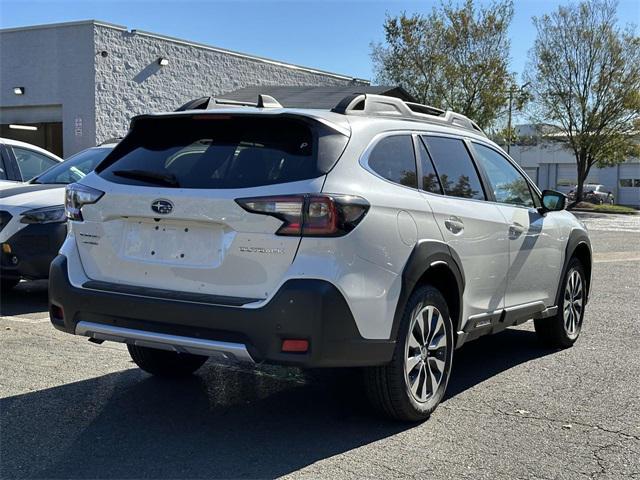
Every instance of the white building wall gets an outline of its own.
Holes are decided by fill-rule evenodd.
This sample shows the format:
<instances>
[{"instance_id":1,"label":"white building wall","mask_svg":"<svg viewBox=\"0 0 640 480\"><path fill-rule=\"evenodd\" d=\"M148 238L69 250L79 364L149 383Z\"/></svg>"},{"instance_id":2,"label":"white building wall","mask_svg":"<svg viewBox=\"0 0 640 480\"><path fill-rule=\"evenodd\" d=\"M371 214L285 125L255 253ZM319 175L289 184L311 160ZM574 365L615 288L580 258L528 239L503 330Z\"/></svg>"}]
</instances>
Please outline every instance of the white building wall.
<instances>
[{"instance_id":1,"label":"white building wall","mask_svg":"<svg viewBox=\"0 0 640 480\"><path fill-rule=\"evenodd\" d=\"M537 181L538 186L542 189L555 189L566 193L577 180L577 168L573 152L557 144L541 144L533 146L510 146L510 156L525 169L531 178ZM603 184L612 192L617 203L633 206L640 207L640 158L631 158L623 164L604 168L592 168L588 176L587 183ZM629 187L629 179L633 186Z\"/></svg>"}]
</instances>

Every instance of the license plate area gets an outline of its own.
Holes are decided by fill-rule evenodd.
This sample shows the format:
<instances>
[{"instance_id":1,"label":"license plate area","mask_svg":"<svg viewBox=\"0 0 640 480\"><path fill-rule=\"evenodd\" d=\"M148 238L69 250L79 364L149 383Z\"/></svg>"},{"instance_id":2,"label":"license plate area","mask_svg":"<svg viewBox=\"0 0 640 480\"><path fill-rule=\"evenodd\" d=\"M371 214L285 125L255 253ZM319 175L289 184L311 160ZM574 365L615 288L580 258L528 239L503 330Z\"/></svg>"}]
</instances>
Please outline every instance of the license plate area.
<instances>
[{"instance_id":1,"label":"license plate area","mask_svg":"<svg viewBox=\"0 0 640 480\"><path fill-rule=\"evenodd\" d=\"M125 259L161 264L167 264L188 267L210 268L219 266L223 259L223 244L225 233L223 225L190 223L175 221L157 221L144 219L136 220L129 219L126 223L124 230L123 247L122 254Z\"/></svg>"}]
</instances>

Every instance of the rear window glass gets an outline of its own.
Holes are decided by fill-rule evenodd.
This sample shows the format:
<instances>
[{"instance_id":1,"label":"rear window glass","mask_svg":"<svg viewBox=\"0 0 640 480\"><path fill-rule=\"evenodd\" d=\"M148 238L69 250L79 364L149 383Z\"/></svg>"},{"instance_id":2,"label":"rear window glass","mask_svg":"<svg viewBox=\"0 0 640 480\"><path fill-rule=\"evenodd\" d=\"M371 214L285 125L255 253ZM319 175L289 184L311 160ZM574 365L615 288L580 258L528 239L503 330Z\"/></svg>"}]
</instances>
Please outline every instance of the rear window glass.
<instances>
[{"instance_id":1,"label":"rear window glass","mask_svg":"<svg viewBox=\"0 0 640 480\"><path fill-rule=\"evenodd\" d=\"M183 188L219 189L242 188L296 181L318 177L334 164L326 161L327 152L319 152L319 145L330 150L335 162L346 145L347 138L339 134L331 135L319 128L298 119L217 115L189 117L144 118L137 120L131 132L96 170L103 177L113 182L137 185L148 185ZM333 135L343 139L336 142Z\"/></svg>"},{"instance_id":2,"label":"rear window glass","mask_svg":"<svg viewBox=\"0 0 640 480\"><path fill-rule=\"evenodd\" d=\"M97 164L104 159L111 150L111 148L89 148L75 155L53 167L34 179L33 183L44 184L67 184L79 181L94 169Z\"/></svg>"}]
</instances>

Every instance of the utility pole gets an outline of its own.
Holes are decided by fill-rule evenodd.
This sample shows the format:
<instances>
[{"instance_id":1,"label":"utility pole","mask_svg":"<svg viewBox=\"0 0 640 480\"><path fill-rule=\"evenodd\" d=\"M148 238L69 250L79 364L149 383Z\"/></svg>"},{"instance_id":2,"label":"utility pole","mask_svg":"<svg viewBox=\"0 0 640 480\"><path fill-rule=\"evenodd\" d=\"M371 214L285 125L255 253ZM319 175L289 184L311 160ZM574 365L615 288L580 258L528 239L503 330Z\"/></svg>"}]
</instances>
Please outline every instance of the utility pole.
<instances>
[{"instance_id":1,"label":"utility pole","mask_svg":"<svg viewBox=\"0 0 640 480\"><path fill-rule=\"evenodd\" d=\"M508 113L507 140L507 153L510 154L510 148L512 136L511 134L512 122L512 107L514 90L515 86L511 86L509 90L509 100Z\"/></svg>"},{"instance_id":2,"label":"utility pole","mask_svg":"<svg viewBox=\"0 0 640 480\"><path fill-rule=\"evenodd\" d=\"M507 143L507 153L510 154L510 147L512 139L512 131L511 133L512 125L512 114L513 106L514 94L519 92L522 95L530 83L528 82L518 88L515 84L511 86L508 91L509 97L508 110Z\"/></svg>"}]
</instances>

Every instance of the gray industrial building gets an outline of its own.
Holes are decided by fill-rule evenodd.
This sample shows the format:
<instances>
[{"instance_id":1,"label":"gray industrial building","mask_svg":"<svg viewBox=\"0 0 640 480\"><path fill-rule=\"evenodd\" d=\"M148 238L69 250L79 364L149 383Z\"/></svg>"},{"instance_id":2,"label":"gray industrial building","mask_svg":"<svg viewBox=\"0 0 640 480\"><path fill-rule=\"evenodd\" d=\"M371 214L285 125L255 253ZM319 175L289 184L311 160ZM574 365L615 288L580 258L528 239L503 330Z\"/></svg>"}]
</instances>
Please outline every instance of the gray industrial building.
<instances>
[{"instance_id":1,"label":"gray industrial building","mask_svg":"<svg viewBox=\"0 0 640 480\"><path fill-rule=\"evenodd\" d=\"M192 99L203 96L216 95L255 85L304 86L366 86L370 82L344 75L245 54L94 20L4 29L0 31L0 136L26 141L43 147L65 157L110 138L124 135L131 117L141 113L171 110Z\"/></svg>"}]
</instances>

